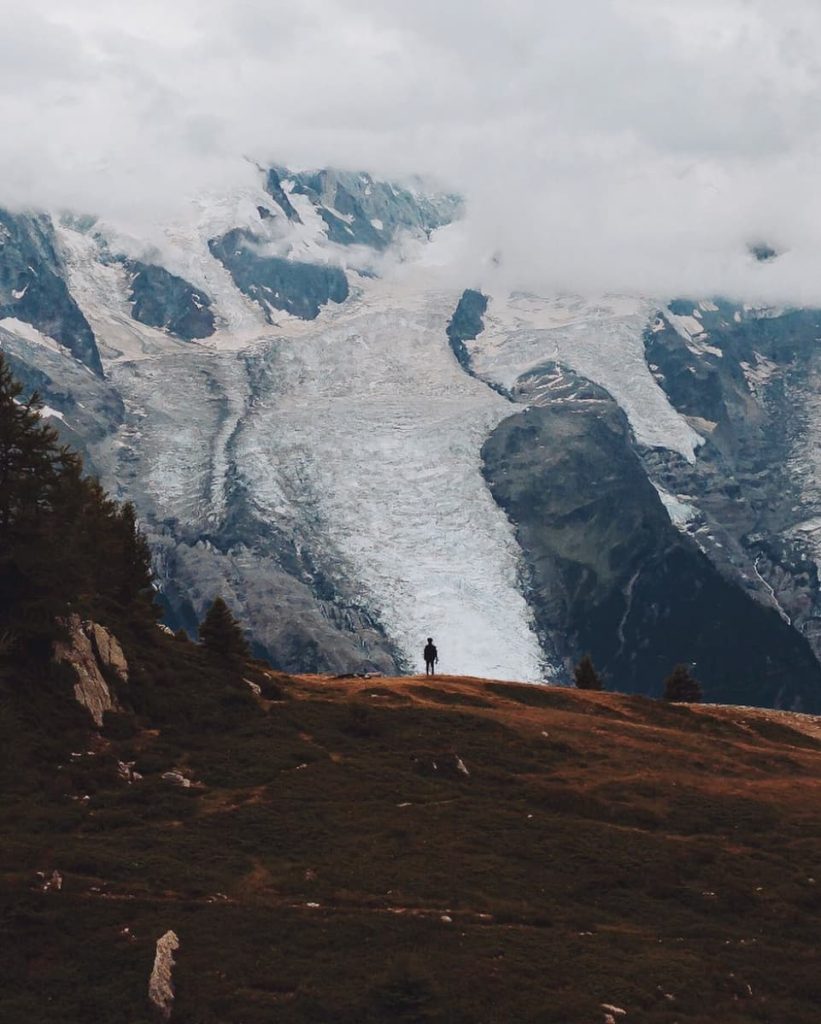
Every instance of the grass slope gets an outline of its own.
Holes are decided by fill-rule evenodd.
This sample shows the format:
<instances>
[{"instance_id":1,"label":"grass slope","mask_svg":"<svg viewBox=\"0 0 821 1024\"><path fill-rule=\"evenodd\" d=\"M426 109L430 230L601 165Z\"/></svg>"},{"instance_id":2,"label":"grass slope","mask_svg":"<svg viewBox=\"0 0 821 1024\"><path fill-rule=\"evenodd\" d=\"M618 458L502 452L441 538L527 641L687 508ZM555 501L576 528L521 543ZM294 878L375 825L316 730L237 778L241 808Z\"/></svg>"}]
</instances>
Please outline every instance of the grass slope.
<instances>
[{"instance_id":1,"label":"grass slope","mask_svg":"<svg viewBox=\"0 0 821 1024\"><path fill-rule=\"evenodd\" d=\"M0 1022L138 1024L155 1020L145 997L157 937L172 928L180 936L173 1020L192 1024L403 1021L568 1024L604 1022L603 1003L625 1008L625 1020L659 1024L817 1023L821 988L816 956L821 909L821 744L817 719L733 709L678 707L636 698L450 677L358 680L274 676L256 665L251 672L272 701L225 679L201 650L160 636L132 657L131 715L112 721L106 736L81 740L83 727L61 696L40 704L41 722L60 712L63 727L35 734L12 697L2 718L16 761L5 760L0 817ZM117 760L136 761L145 778L131 786L118 776ZM171 766L183 769L196 783L186 791L160 779ZM65 876L61 891L42 891L38 874Z\"/></svg>"}]
</instances>

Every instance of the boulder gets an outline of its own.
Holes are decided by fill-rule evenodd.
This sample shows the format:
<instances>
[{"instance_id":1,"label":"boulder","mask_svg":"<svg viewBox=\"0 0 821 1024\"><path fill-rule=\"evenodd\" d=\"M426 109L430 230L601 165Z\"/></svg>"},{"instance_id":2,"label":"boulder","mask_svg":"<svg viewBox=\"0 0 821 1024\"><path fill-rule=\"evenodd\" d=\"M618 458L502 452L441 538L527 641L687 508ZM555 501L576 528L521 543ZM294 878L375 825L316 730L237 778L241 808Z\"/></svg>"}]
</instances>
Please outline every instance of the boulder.
<instances>
[{"instance_id":1,"label":"boulder","mask_svg":"<svg viewBox=\"0 0 821 1024\"><path fill-rule=\"evenodd\" d=\"M170 1019L175 996L172 975L174 964L174 953L179 947L179 939L174 931L169 930L157 940L154 964L149 980L148 993L149 1000L165 1020Z\"/></svg>"},{"instance_id":2,"label":"boulder","mask_svg":"<svg viewBox=\"0 0 821 1024\"><path fill-rule=\"evenodd\" d=\"M162 779L175 785L185 788L190 788L192 784L191 780L184 775L179 769L173 769L162 773Z\"/></svg>"},{"instance_id":3,"label":"boulder","mask_svg":"<svg viewBox=\"0 0 821 1024\"><path fill-rule=\"evenodd\" d=\"M108 629L94 622L86 621L83 625L83 630L91 641L98 659L103 666L112 669L124 684L128 682L128 665L121 646L118 641Z\"/></svg>"},{"instance_id":4,"label":"boulder","mask_svg":"<svg viewBox=\"0 0 821 1024\"><path fill-rule=\"evenodd\" d=\"M125 683L128 677L128 666L119 643L106 628L90 621L82 622L77 614L72 614L65 623L69 634L68 640L55 644L54 659L72 664L77 676L73 692L79 703L89 711L96 726L102 727L104 712L121 710L102 673L102 668L109 668Z\"/></svg>"}]
</instances>

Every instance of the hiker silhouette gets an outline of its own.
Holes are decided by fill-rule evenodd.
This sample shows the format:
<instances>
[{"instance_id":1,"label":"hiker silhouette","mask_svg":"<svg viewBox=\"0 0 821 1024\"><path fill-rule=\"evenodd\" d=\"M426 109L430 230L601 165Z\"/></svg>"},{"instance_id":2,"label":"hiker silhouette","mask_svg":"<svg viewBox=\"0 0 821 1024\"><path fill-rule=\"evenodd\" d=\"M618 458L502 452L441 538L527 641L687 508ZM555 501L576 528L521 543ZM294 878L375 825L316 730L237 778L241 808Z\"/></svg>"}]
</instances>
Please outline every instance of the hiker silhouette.
<instances>
[{"instance_id":1,"label":"hiker silhouette","mask_svg":"<svg viewBox=\"0 0 821 1024\"><path fill-rule=\"evenodd\" d=\"M438 654L436 646L433 643L433 638L429 637L423 653L426 667L426 674L431 675L435 675L435 665L438 661Z\"/></svg>"}]
</instances>

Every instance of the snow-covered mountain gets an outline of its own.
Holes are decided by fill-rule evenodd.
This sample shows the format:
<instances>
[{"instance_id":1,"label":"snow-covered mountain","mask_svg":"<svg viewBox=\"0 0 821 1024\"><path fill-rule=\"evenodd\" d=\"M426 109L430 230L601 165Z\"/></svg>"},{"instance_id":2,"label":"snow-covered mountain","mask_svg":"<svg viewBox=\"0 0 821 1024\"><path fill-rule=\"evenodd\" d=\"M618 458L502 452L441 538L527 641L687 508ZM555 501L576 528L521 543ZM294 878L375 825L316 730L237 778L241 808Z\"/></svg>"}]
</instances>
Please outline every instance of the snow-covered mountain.
<instances>
[{"instance_id":1,"label":"snow-covered mountain","mask_svg":"<svg viewBox=\"0 0 821 1024\"><path fill-rule=\"evenodd\" d=\"M259 650L287 669L345 671L369 667L390 671L416 666L425 636L436 637L444 670L526 680L566 680L568 665L587 649L618 688L654 693L675 661L693 661L711 699L821 708L821 599L816 562L821 555L821 470L817 456L820 312L755 310L716 301L507 293L488 279L451 286L441 267L463 210L458 198L333 170L300 174L274 167L260 172L259 187L197 199L173 222L128 228L82 216L0 213L0 341L19 377L42 393L55 424L117 496L133 499L152 545L169 623L193 629L206 603L221 592L247 626Z\"/></svg>"}]
</instances>

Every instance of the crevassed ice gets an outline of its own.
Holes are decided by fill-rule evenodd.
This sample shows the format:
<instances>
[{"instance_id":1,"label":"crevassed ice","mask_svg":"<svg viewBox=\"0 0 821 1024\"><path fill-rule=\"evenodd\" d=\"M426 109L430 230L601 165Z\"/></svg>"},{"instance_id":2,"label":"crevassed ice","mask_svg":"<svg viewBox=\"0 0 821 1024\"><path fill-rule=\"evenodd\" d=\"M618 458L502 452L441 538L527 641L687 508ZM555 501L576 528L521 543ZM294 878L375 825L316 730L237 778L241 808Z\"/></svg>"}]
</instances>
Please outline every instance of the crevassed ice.
<instances>
[{"instance_id":1,"label":"crevassed ice","mask_svg":"<svg viewBox=\"0 0 821 1024\"><path fill-rule=\"evenodd\" d=\"M645 359L643 333L657 304L636 297L609 295L593 299L569 295L546 297L520 294L492 299L484 331L471 347L474 368L484 377L510 387L520 375L550 359L563 364L606 389L622 407L639 442L676 451L692 463L703 440L675 410L651 374Z\"/></svg>"},{"instance_id":2,"label":"crevassed ice","mask_svg":"<svg viewBox=\"0 0 821 1024\"><path fill-rule=\"evenodd\" d=\"M491 430L512 410L510 404L460 370L445 341L445 328L458 296L420 296L414 301L374 289L362 299L358 313L295 338L281 338L269 347L267 379L277 382L272 393L258 397L234 444L247 482L272 520L311 523L340 559L339 571L357 584L363 604L375 611L411 666L418 667L426 636L433 636L440 650L440 671L536 681L545 676L542 655L518 581L519 554L510 523L491 498L480 471L480 447Z\"/></svg>"}]
</instances>

